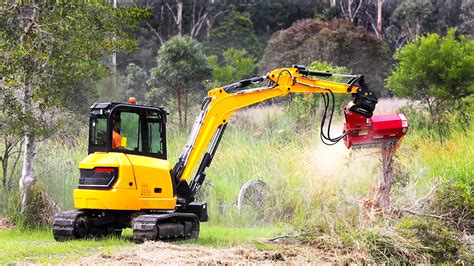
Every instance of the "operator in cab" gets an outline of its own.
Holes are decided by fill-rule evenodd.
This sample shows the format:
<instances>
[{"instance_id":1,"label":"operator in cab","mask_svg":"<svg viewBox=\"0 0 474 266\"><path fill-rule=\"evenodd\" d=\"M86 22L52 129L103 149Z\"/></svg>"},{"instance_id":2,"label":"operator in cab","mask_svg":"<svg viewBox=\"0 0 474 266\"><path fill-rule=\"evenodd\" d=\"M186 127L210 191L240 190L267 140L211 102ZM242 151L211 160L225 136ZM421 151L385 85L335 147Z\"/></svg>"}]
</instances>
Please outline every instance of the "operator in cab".
<instances>
[{"instance_id":1,"label":"operator in cab","mask_svg":"<svg viewBox=\"0 0 474 266\"><path fill-rule=\"evenodd\" d=\"M113 119L112 141L112 149L115 149L122 148L122 136L120 135L121 129L121 121L119 116L118 116Z\"/></svg>"}]
</instances>

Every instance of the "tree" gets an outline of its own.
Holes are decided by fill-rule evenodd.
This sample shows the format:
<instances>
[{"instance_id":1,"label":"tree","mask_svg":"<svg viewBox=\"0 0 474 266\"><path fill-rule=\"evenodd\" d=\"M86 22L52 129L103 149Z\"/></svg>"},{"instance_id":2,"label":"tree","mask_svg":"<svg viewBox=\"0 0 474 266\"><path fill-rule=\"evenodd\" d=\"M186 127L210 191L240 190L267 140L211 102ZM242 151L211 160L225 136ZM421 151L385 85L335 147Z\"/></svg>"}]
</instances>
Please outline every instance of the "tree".
<instances>
[{"instance_id":1,"label":"tree","mask_svg":"<svg viewBox=\"0 0 474 266\"><path fill-rule=\"evenodd\" d=\"M256 36L261 44L266 44L274 32L290 27L295 21L308 18L312 18L314 15L322 12L326 4L322 1L308 1L300 0L296 2L292 1L252 1L251 3L241 4L235 9L243 14L248 14L253 24ZM260 58L259 54L256 58Z\"/></svg>"},{"instance_id":2,"label":"tree","mask_svg":"<svg viewBox=\"0 0 474 266\"><path fill-rule=\"evenodd\" d=\"M353 73L360 74L364 74L367 81L371 83L371 89L383 94L384 92L383 88L385 76L388 66L389 61L388 50L384 43L373 35L367 33L363 28L355 26L347 20L339 20L325 21L313 19L299 21L295 23L289 28L275 33L270 40L260 63L260 72L263 73L271 69L298 64L309 64L314 61L325 61L338 66L343 66Z\"/></svg>"},{"instance_id":3,"label":"tree","mask_svg":"<svg viewBox=\"0 0 474 266\"><path fill-rule=\"evenodd\" d=\"M414 41L417 36L428 33L437 33L441 35L445 35L450 27L462 27L463 33L467 33L462 22L472 20L472 12L466 12L465 7L472 6L472 0L418 0L416 1L404 1L397 5L393 12L388 12L390 16L385 29L384 34L391 47L395 49L401 48L406 43Z\"/></svg>"},{"instance_id":4,"label":"tree","mask_svg":"<svg viewBox=\"0 0 474 266\"><path fill-rule=\"evenodd\" d=\"M132 63L130 63L127 67L125 75L126 74L124 82L125 95L128 99L128 97L136 97L139 102L145 101L145 96L148 90L147 79L148 81L148 73L144 70L138 66Z\"/></svg>"},{"instance_id":5,"label":"tree","mask_svg":"<svg viewBox=\"0 0 474 266\"><path fill-rule=\"evenodd\" d=\"M14 175L21 153L21 146L22 142L21 133L22 126L20 117L17 116L21 114L21 107L15 99L14 92L8 88L4 86L2 80L0 80L0 89L2 92L0 95L0 102L1 106L0 113L0 134L3 154L0 154L0 159L2 170L2 185L6 196L13 186L14 182Z\"/></svg>"},{"instance_id":6,"label":"tree","mask_svg":"<svg viewBox=\"0 0 474 266\"><path fill-rule=\"evenodd\" d=\"M360 11L362 6L365 1L363 0L341 0L339 1L341 10L343 16L347 18L352 22L354 23L355 18L358 16L359 11Z\"/></svg>"},{"instance_id":7,"label":"tree","mask_svg":"<svg viewBox=\"0 0 474 266\"><path fill-rule=\"evenodd\" d=\"M218 26L210 31L210 35L208 40L205 44L206 51L210 54L219 55L229 48L244 49L248 51L253 56L257 58L261 55L261 48L254 30L253 24L249 17L238 12L234 11L227 16L220 22Z\"/></svg>"},{"instance_id":8,"label":"tree","mask_svg":"<svg viewBox=\"0 0 474 266\"><path fill-rule=\"evenodd\" d=\"M474 0L464 0L461 7L460 17L461 23L459 26L459 28L463 34L469 35L472 37L474 34Z\"/></svg>"},{"instance_id":9,"label":"tree","mask_svg":"<svg viewBox=\"0 0 474 266\"><path fill-rule=\"evenodd\" d=\"M396 95L418 101L424 104L429 114L431 129L437 129L440 136L446 135L448 116L456 111L461 111L466 108L467 103L462 100L471 95L474 91L474 41L462 35L455 39L456 29L450 29L446 37L441 37L437 34L430 34L426 36L419 37L413 42L404 46L396 55L398 63L391 75L387 80L387 85Z\"/></svg>"},{"instance_id":10,"label":"tree","mask_svg":"<svg viewBox=\"0 0 474 266\"><path fill-rule=\"evenodd\" d=\"M101 2L57 2L28 3L14 2L0 6L0 74L5 80L4 86L8 89L1 92L11 91L11 101L17 102L20 109L10 110L18 113L19 121L24 142L23 166L19 183L21 198L21 211L24 216L31 201L31 191L36 181L33 166L35 150L35 141L48 129L44 118L49 107L59 107L71 102L70 95L76 101L85 101L74 96L79 95L89 87L82 87L106 72L101 62L102 56L115 51L133 48L134 41L124 27L135 24L144 13L137 8L115 9Z\"/></svg>"},{"instance_id":11,"label":"tree","mask_svg":"<svg viewBox=\"0 0 474 266\"><path fill-rule=\"evenodd\" d=\"M163 44L158 53L156 60L157 66L151 69L150 78L148 81L149 85L163 91L168 95L172 95L177 102L177 106L179 119L180 128L187 124L187 113L189 106L188 100L189 94L203 88L203 81L210 77L211 73L211 69L206 57L203 52L200 44L188 37L175 37Z\"/></svg>"},{"instance_id":12,"label":"tree","mask_svg":"<svg viewBox=\"0 0 474 266\"><path fill-rule=\"evenodd\" d=\"M430 0L423 0L421 1L407 1L403 3L395 10L391 16L391 25L386 30L388 36L388 40L391 41L392 46L396 48L401 48L404 44L412 41L416 39L416 37L428 31L433 31L436 26L435 25L437 18L433 17L434 7Z\"/></svg>"},{"instance_id":13,"label":"tree","mask_svg":"<svg viewBox=\"0 0 474 266\"><path fill-rule=\"evenodd\" d=\"M223 57L222 63L219 63L219 58L214 55L207 58L212 69L212 82L208 85L211 87L216 87L221 86L235 82L243 78L247 78L253 75L256 68L255 63L256 59L248 55L247 51L243 50L237 50L233 48L229 48L224 52Z\"/></svg>"}]
</instances>

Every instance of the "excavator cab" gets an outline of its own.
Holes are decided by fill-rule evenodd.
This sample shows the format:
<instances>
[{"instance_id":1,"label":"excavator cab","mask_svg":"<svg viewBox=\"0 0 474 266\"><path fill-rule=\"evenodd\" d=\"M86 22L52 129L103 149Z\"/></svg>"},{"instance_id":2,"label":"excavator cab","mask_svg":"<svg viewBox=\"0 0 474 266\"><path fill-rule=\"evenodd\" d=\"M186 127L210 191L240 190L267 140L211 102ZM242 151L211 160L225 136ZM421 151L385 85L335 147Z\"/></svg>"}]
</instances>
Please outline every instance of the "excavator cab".
<instances>
[{"instance_id":1,"label":"excavator cab","mask_svg":"<svg viewBox=\"0 0 474 266\"><path fill-rule=\"evenodd\" d=\"M125 103L96 103L91 107L90 116L88 153L101 152L115 152L119 151L124 153L159 158L167 160L166 139L166 112L163 108L148 107ZM119 139L119 143L113 143L118 141Z\"/></svg>"}]
</instances>

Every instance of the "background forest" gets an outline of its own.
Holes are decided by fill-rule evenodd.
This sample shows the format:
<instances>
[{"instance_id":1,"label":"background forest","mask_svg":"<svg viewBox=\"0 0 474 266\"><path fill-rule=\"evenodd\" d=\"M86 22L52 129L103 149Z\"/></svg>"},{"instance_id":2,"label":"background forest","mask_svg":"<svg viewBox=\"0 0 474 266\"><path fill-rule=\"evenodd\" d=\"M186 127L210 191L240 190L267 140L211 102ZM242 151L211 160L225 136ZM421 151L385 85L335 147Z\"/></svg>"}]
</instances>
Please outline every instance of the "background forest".
<instances>
[{"instance_id":1,"label":"background forest","mask_svg":"<svg viewBox=\"0 0 474 266\"><path fill-rule=\"evenodd\" d=\"M170 113L168 121L168 156L171 163L175 163L207 90L298 63L320 71L363 74L370 86L382 99L376 109L377 113L404 112L410 117L410 131L399 150L395 165L395 180L391 194L391 208L388 214L372 213L365 200L372 197L381 173L379 157L373 155L377 151L347 152L342 146L326 147L320 143L318 135L322 106L318 97L294 96L267 102L238 112L231 122L214 161L207 174L210 180L203 189L201 197L209 202L210 224L233 228L263 226L273 233L288 235L295 241L339 254L336 262L473 262L474 199L472 192L474 181L474 138L472 125L474 80L474 0L179 0L133 1L118 0L92 3L75 2L50 4L0 3L0 157L2 182L0 196L0 216L23 228L46 228L55 212L72 208L72 192L78 181L78 163L87 155L88 111L93 102L122 102L135 96L140 104L165 107ZM250 179L260 179L267 185L266 206L256 211L239 211L236 207L240 187ZM339 108L347 103L351 97L337 97Z\"/></svg>"}]
</instances>

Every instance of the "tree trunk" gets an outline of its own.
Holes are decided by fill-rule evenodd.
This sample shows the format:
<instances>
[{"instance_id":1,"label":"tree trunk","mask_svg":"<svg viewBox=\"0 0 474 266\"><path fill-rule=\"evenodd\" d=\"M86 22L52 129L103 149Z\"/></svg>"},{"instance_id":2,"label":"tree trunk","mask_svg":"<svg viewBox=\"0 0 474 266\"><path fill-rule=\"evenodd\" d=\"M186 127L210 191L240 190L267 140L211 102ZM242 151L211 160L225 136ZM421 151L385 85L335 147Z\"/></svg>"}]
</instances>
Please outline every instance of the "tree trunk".
<instances>
[{"instance_id":1,"label":"tree trunk","mask_svg":"<svg viewBox=\"0 0 474 266\"><path fill-rule=\"evenodd\" d=\"M194 26L196 23L196 18L195 14L196 6L195 0L192 0L192 17L190 26L190 30L189 28L191 34L190 34L192 39L192 36L193 38L192 34Z\"/></svg>"},{"instance_id":2,"label":"tree trunk","mask_svg":"<svg viewBox=\"0 0 474 266\"><path fill-rule=\"evenodd\" d=\"M182 113L182 106L181 95L182 97L181 93L181 89L178 88L176 92L177 94L178 111L179 117L179 124L180 128L183 128Z\"/></svg>"},{"instance_id":3,"label":"tree trunk","mask_svg":"<svg viewBox=\"0 0 474 266\"><path fill-rule=\"evenodd\" d=\"M183 1L181 0L177 0L177 12L176 21L178 32L178 36L181 37L182 35L182 21L183 5Z\"/></svg>"},{"instance_id":4,"label":"tree trunk","mask_svg":"<svg viewBox=\"0 0 474 266\"><path fill-rule=\"evenodd\" d=\"M9 178L7 184L7 188L8 192L10 192L14 184L14 177L15 171L21 155L22 150L21 149L22 144L23 146L23 142L22 142L18 145L20 145L20 150L14 152L16 152L17 153L12 166L11 169Z\"/></svg>"},{"instance_id":5,"label":"tree trunk","mask_svg":"<svg viewBox=\"0 0 474 266\"><path fill-rule=\"evenodd\" d=\"M188 126L187 125L187 118L188 102L188 97L187 93L184 93L184 127Z\"/></svg>"},{"instance_id":6,"label":"tree trunk","mask_svg":"<svg viewBox=\"0 0 474 266\"><path fill-rule=\"evenodd\" d=\"M391 145L386 145L382 146L382 163L383 177L380 179L377 192L375 198L379 206L385 213L389 212L390 208L390 195L391 187L393 183L393 159L396 148L396 145L389 144Z\"/></svg>"},{"instance_id":7,"label":"tree trunk","mask_svg":"<svg viewBox=\"0 0 474 266\"><path fill-rule=\"evenodd\" d=\"M382 34L382 0L378 0L377 7L377 38L379 39L383 39Z\"/></svg>"},{"instance_id":8,"label":"tree trunk","mask_svg":"<svg viewBox=\"0 0 474 266\"><path fill-rule=\"evenodd\" d=\"M7 192L8 191L7 186L8 166L8 162L9 156L5 150L4 156L1 158L2 164L2 183L4 191L5 192Z\"/></svg>"},{"instance_id":9,"label":"tree trunk","mask_svg":"<svg viewBox=\"0 0 474 266\"><path fill-rule=\"evenodd\" d=\"M24 155L23 166L21 176L19 182L20 193L21 199L21 214L25 215L28 205L31 201L31 191L33 186L36 182L36 178L34 175L33 169L34 149L35 149L34 142L34 135L33 130L31 125L27 125L24 129ZM23 103L23 108L24 114L28 117L33 117L32 106L32 86L30 82L25 82L24 94Z\"/></svg>"}]
</instances>

